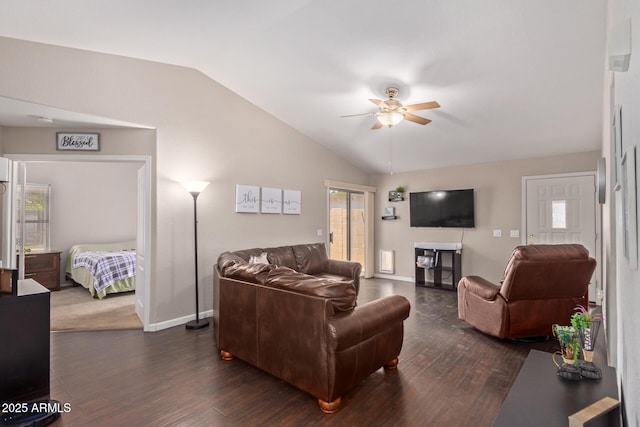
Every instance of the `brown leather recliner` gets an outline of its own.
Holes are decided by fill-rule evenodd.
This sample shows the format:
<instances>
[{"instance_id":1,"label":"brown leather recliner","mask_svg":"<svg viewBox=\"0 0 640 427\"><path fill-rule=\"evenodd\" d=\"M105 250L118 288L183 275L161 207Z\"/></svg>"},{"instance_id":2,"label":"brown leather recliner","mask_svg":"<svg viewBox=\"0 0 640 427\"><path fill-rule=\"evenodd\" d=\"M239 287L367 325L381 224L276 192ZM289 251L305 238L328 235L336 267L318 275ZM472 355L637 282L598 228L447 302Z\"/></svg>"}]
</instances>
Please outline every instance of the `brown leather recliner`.
<instances>
[{"instance_id":1,"label":"brown leather recliner","mask_svg":"<svg viewBox=\"0 0 640 427\"><path fill-rule=\"evenodd\" d=\"M458 285L458 317L484 333L500 338L519 338L545 336L551 336L553 323L568 325L577 305L585 305L588 286L596 266L596 260L590 257L586 248L578 244L560 244L558 245L533 245L516 247L506 268L501 285L497 285L477 276L462 277Z\"/></svg>"}]
</instances>

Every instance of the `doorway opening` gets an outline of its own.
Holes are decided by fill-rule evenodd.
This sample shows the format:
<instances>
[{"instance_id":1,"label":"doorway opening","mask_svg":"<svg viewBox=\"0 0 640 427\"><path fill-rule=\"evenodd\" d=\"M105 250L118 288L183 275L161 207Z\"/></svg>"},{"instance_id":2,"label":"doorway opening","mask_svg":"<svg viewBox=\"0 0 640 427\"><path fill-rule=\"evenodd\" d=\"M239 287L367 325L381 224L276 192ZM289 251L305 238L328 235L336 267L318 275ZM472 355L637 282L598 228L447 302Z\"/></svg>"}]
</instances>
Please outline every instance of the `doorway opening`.
<instances>
[{"instance_id":1,"label":"doorway opening","mask_svg":"<svg viewBox=\"0 0 640 427\"><path fill-rule=\"evenodd\" d=\"M365 270L366 264L366 255L365 196L364 192L355 191L336 188L329 188L329 256L333 259L359 262Z\"/></svg>"},{"instance_id":2,"label":"doorway opening","mask_svg":"<svg viewBox=\"0 0 640 427\"><path fill-rule=\"evenodd\" d=\"M145 331L150 330L150 304L149 275L151 259L147 254L151 241L151 157L144 155L67 155L63 154L47 155L30 155L10 154L4 156L11 159L24 162L28 168L30 162L49 163L65 162L98 163L134 163L137 168L137 183L131 182L132 187L137 185L136 228L136 278L135 301L135 314L142 323Z\"/></svg>"}]
</instances>

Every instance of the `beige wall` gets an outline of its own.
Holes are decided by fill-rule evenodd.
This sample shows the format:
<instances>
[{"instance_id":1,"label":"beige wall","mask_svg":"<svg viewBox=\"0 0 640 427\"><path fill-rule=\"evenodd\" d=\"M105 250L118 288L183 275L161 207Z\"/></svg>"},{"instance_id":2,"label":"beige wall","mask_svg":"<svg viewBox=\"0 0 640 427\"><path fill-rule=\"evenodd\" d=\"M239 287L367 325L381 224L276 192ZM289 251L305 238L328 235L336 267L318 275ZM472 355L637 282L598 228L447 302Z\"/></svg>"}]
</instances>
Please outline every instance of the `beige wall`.
<instances>
[{"instance_id":1,"label":"beige wall","mask_svg":"<svg viewBox=\"0 0 640 427\"><path fill-rule=\"evenodd\" d=\"M603 112L603 138L602 155L607 158L608 182L607 200L603 210L604 214L605 253L606 293L605 297L607 336L609 340L611 361L615 366L624 395L623 403L626 425L633 426L640 425L640 325L640 312L637 307L640 300L640 272L637 252L634 260L628 259L624 254L623 245L625 234L622 204L624 188L614 192L616 162L613 152L610 123L616 106L620 106L622 110L622 132L620 156L626 153L629 167L634 163L633 154L635 149L635 174L629 173L628 182L640 185L640 149L637 144L640 139L640 122L636 119L640 113L640 106L637 95L640 91L640 81L639 54L636 52L631 55L628 72L608 72L605 81L605 98ZM630 2L626 0L608 0L608 20L609 32L624 20L631 19L631 46L637 48L640 44L640 32L632 24L640 22L640 9L637 2ZM635 196L630 192L631 186L626 189L628 200L635 198L635 218L629 217L639 227L640 203L640 191L637 187ZM629 235L631 241L636 241L640 237L637 229L635 235ZM622 169L618 166L619 176Z\"/></svg>"},{"instance_id":2,"label":"beige wall","mask_svg":"<svg viewBox=\"0 0 640 427\"><path fill-rule=\"evenodd\" d=\"M73 129L73 131L84 132L96 132L100 134L100 150L96 152L80 152L56 151L56 132L66 128L62 127L49 128L5 127L0 136L4 135L3 140L3 154L61 154L69 156L77 155L82 156L89 154L98 156L105 155L141 155L152 156L155 152L156 131L148 129L124 129L106 128Z\"/></svg>"},{"instance_id":3,"label":"beige wall","mask_svg":"<svg viewBox=\"0 0 640 427\"><path fill-rule=\"evenodd\" d=\"M375 175L371 184L377 187L375 241L376 253L381 249L395 251L396 275L405 278L414 278L414 242L463 242L462 275L479 275L497 283L501 279L504 268L514 246L521 244L521 238L509 238L511 228L521 230L522 209L521 198L522 176L591 171L595 169L597 160L600 156L598 151L561 156L497 162L389 175ZM408 193L403 202L388 202L388 192L401 185L404 186L407 193L423 191L474 188L475 192L476 227L472 229L432 228L410 228L409 223L409 208ZM385 206L395 207L398 220L380 220ZM494 229L502 229L502 238L496 238L491 234ZM376 264L376 273L380 267Z\"/></svg>"},{"instance_id":4,"label":"beige wall","mask_svg":"<svg viewBox=\"0 0 640 427\"><path fill-rule=\"evenodd\" d=\"M152 256L150 320L153 325L194 314L193 257L193 200L178 182L193 179L212 181L198 199L199 239L199 270L202 310L211 309L213 264L221 251L249 247L325 240L327 221L325 179L362 184L368 184L368 176L336 155L195 70L133 59L0 38L0 95L75 111L148 125L156 128L153 211L157 217L152 227ZM238 214L234 212L236 183L299 190L302 194L302 215L272 215ZM47 141L28 149L49 153L52 143ZM108 150L109 143L103 138L102 150ZM317 237L317 229L323 230L323 237Z\"/></svg>"}]
</instances>

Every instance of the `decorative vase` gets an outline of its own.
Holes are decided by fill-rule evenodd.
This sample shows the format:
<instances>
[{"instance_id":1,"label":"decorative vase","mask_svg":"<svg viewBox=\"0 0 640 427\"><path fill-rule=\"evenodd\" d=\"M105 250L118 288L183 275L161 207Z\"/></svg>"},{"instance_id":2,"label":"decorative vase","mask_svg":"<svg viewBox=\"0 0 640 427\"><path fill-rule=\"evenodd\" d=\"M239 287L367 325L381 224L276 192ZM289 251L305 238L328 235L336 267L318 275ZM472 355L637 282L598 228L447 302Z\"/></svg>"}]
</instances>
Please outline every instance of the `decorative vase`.
<instances>
[{"instance_id":1,"label":"decorative vase","mask_svg":"<svg viewBox=\"0 0 640 427\"><path fill-rule=\"evenodd\" d=\"M588 362L593 362L593 354L597 337L599 330L601 322L602 321L592 320L589 328L580 329L579 333L580 337L580 341L583 351L584 360Z\"/></svg>"},{"instance_id":2,"label":"decorative vase","mask_svg":"<svg viewBox=\"0 0 640 427\"><path fill-rule=\"evenodd\" d=\"M580 339L578 334L573 327L567 326L562 326L555 324L552 329L554 336L557 338L561 348L561 353L564 364L571 365L576 365L576 354L580 348Z\"/></svg>"}]
</instances>

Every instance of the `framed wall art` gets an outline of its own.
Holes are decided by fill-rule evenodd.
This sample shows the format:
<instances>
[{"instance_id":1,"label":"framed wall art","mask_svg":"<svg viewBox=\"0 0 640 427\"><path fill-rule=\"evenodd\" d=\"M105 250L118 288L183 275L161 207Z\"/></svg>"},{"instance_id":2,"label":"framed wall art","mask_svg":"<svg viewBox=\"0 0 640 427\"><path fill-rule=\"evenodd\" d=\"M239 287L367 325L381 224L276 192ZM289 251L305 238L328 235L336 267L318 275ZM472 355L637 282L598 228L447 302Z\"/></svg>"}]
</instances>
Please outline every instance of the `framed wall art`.
<instances>
[{"instance_id":1,"label":"framed wall art","mask_svg":"<svg viewBox=\"0 0 640 427\"><path fill-rule=\"evenodd\" d=\"M286 188L283 192L283 214L301 214L301 192L296 190L286 190Z\"/></svg>"},{"instance_id":2,"label":"framed wall art","mask_svg":"<svg viewBox=\"0 0 640 427\"><path fill-rule=\"evenodd\" d=\"M282 201L282 190L278 188L269 188L263 187L261 190L261 212L271 214L280 214L282 211L283 202Z\"/></svg>"},{"instance_id":3,"label":"framed wall art","mask_svg":"<svg viewBox=\"0 0 640 427\"><path fill-rule=\"evenodd\" d=\"M236 203L235 212L242 213L259 213L260 191L260 187L256 186L236 184Z\"/></svg>"},{"instance_id":4,"label":"framed wall art","mask_svg":"<svg viewBox=\"0 0 640 427\"><path fill-rule=\"evenodd\" d=\"M623 155L622 134L622 109L621 105L617 105L614 110L614 113L612 121L612 136L613 154L612 169L611 173L612 177L614 191L619 191L621 188L621 175L620 170Z\"/></svg>"},{"instance_id":5,"label":"framed wall art","mask_svg":"<svg viewBox=\"0 0 640 427\"><path fill-rule=\"evenodd\" d=\"M74 133L56 132L56 150L63 151L100 151L99 137L99 133Z\"/></svg>"},{"instance_id":6,"label":"framed wall art","mask_svg":"<svg viewBox=\"0 0 640 427\"><path fill-rule=\"evenodd\" d=\"M628 262L630 267L634 270L638 268L638 223L637 200L637 183L636 183L637 169L636 146L628 148L630 149L623 155L621 163L622 187L622 207L623 229L623 253Z\"/></svg>"}]
</instances>

